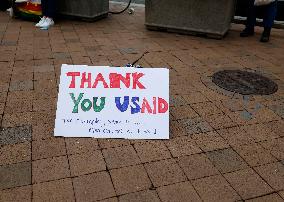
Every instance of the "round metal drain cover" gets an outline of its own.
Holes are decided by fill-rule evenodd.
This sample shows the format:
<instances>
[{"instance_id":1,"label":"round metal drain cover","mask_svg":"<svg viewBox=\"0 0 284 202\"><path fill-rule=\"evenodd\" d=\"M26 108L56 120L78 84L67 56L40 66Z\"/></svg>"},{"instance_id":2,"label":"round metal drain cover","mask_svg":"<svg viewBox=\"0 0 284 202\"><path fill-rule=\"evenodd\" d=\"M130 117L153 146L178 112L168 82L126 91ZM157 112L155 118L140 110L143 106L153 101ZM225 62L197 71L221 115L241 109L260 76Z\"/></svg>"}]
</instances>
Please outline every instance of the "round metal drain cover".
<instances>
[{"instance_id":1,"label":"round metal drain cover","mask_svg":"<svg viewBox=\"0 0 284 202\"><path fill-rule=\"evenodd\" d=\"M215 84L224 89L229 91L238 93L244 95L267 95L275 93L278 89L278 85L274 82L268 78L258 74L251 72L244 71L238 70L224 70L218 72L214 74L212 80Z\"/></svg>"}]
</instances>

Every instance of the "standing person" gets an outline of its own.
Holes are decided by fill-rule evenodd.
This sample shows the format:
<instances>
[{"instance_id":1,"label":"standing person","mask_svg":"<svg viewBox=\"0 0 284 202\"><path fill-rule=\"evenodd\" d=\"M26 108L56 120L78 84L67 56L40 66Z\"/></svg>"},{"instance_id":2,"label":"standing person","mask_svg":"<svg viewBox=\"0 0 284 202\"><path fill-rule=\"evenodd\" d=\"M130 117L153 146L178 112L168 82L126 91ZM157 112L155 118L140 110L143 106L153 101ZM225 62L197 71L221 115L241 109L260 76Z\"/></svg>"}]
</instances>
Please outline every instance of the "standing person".
<instances>
[{"instance_id":1,"label":"standing person","mask_svg":"<svg viewBox=\"0 0 284 202\"><path fill-rule=\"evenodd\" d=\"M41 0L42 13L43 17L42 16L41 20L34 26L44 28L48 28L53 25L54 25L54 19L56 12L56 8L55 1L57 0Z\"/></svg>"},{"instance_id":2,"label":"standing person","mask_svg":"<svg viewBox=\"0 0 284 202\"><path fill-rule=\"evenodd\" d=\"M254 35L254 28L256 21L256 7L263 7L264 11L263 24L264 30L261 36L260 41L263 42L268 42L270 37L271 29L273 25L275 17L276 17L277 9L277 0L274 1L266 5L261 6L257 6L254 4L256 4L258 0L248 0L248 12L247 16L246 27L240 34L241 37L246 37Z\"/></svg>"}]
</instances>

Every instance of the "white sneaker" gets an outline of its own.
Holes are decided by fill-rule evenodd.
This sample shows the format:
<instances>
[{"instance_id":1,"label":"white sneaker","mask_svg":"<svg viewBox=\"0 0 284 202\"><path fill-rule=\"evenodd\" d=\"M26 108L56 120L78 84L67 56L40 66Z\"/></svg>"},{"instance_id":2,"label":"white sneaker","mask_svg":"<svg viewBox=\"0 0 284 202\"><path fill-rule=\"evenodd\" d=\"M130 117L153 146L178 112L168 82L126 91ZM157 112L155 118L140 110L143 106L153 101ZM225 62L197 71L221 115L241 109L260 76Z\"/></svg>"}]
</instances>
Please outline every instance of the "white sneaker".
<instances>
[{"instance_id":1,"label":"white sneaker","mask_svg":"<svg viewBox=\"0 0 284 202\"><path fill-rule=\"evenodd\" d=\"M54 25L54 23L53 19L46 17L48 18L45 18L44 22L41 24L40 25L41 28L48 28L53 25Z\"/></svg>"},{"instance_id":2,"label":"white sneaker","mask_svg":"<svg viewBox=\"0 0 284 202\"><path fill-rule=\"evenodd\" d=\"M46 17L42 17L40 21L34 26L39 27L41 27L41 23L42 25L46 19Z\"/></svg>"}]
</instances>

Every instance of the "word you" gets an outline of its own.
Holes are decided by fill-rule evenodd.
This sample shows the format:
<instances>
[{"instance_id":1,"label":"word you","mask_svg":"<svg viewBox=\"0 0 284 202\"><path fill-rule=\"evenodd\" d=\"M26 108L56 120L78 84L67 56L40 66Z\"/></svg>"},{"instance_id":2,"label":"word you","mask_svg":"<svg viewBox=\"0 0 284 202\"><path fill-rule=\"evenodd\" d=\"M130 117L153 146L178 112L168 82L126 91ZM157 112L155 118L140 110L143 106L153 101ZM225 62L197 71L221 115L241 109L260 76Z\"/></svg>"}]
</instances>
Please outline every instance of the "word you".
<instances>
[{"instance_id":1,"label":"word you","mask_svg":"<svg viewBox=\"0 0 284 202\"><path fill-rule=\"evenodd\" d=\"M122 100L122 97L115 97L114 100L117 109L121 112L125 112L129 109L132 115L133 114L139 113L158 114L165 113L169 110L169 105L167 101L162 98L158 97L153 97L150 101L144 97L143 99L140 99L140 97L136 97L124 96ZM70 93L70 96L74 104L73 108L72 113L78 113L80 107L83 112L87 112L91 110L91 109L95 112L100 112L104 109L106 102L106 97L93 97L92 100L88 99L89 98L83 99L84 95L84 93L80 93L78 97L76 98L74 94L75 93ZM98 100L100 100L100 103L98 104Z\"/></svg>"}]
</instances>

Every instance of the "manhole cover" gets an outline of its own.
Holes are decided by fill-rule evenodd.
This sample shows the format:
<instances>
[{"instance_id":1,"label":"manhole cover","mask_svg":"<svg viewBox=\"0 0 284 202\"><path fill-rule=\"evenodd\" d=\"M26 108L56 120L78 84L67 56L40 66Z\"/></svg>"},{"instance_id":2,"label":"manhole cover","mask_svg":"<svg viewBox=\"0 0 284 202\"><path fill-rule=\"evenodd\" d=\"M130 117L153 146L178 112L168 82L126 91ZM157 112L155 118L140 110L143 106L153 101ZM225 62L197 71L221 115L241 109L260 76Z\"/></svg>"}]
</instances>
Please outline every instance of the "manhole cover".
<instances>
[{"instance_id":1,"label":"manhole cover","mask_svg":"<svg viewBox=\"0 0 284 202\"><path fill-rule=\"evenodd\" d=\"M224 70L218 72L214 74L212 80L215 84L224 89L229 91L238 93L244 95L267 95L275 93L278 89L278 85L274 82L268 78L258 74L251 72L244 71L238 70Z\"/></svg>"}]
</instances>

